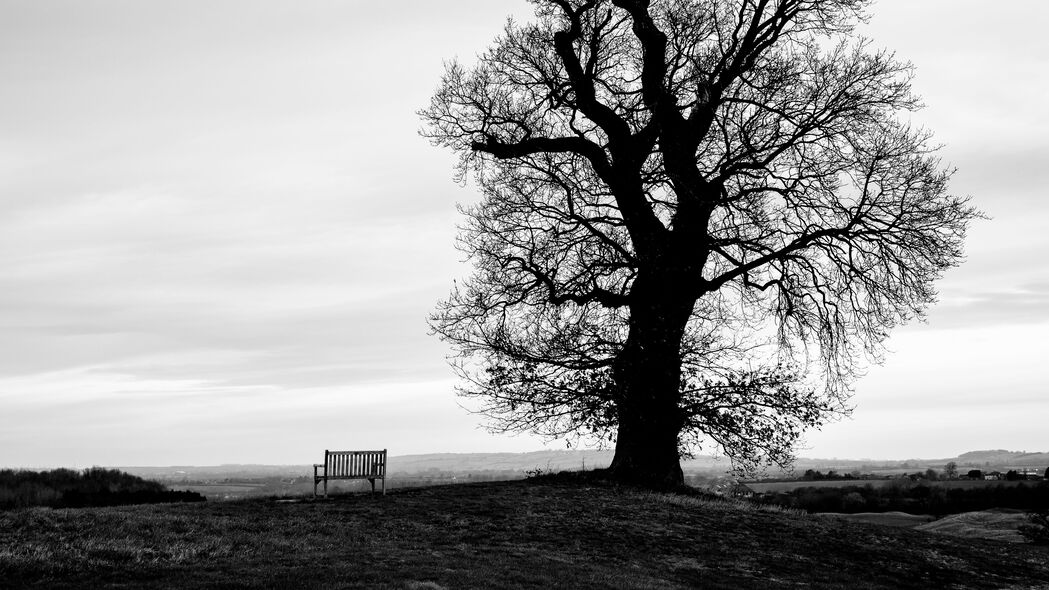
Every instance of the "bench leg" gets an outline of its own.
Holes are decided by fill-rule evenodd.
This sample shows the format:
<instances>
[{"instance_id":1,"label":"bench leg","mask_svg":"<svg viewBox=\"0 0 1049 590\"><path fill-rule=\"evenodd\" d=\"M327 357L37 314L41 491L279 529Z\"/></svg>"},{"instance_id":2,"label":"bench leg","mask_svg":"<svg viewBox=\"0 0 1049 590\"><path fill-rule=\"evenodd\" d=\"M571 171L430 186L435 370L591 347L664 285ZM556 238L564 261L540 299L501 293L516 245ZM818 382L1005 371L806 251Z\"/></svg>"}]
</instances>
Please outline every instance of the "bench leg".
<instances>
[{"instance_id":1,"label":"bench leg","mask_svg":"<svg viewBox=\"0 0 1049 590\"><path fill-rule=\"evenodd\" d=\"M369 478L369 481L371 485L371 494L374 494L375 490L375 479L373 478Z\"/></svg>"},{"instance_id":2,"label":"bench leg","mask_svg":"<svg viewBox=\"0 0 1049 590\"><path fill-rule=\"evenodd\" d=\"M328 497L328 481L326 477L323 481L324 498L327 499Z\"/></svg>"}]
</instances>

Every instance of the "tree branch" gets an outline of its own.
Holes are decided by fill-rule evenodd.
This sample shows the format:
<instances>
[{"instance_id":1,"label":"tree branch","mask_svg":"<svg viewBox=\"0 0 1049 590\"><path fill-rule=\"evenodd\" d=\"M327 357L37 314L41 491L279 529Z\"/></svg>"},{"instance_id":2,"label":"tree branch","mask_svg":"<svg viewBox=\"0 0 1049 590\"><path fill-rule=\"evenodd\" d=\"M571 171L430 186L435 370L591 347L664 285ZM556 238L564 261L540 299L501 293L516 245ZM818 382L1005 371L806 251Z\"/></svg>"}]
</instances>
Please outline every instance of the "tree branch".
<instances>
[{"instance_id":1,"label":"tree branch","mask_svg":"<svg viewBox=\"0 0 1049 590\"><path fill-rule=\"evenodd\" d=\"M603 149L596 144L582 137L560 137L556 138L540 137L531 137L517 142L509 143L504 142L492 136L486 136L484 141L471 141L471 150L487 153L497 158L502 159L520 158L542 153L572 153L586 158L591 164L596 172L603 177L612 173L612 167Z\"/></svg>"}]
</instances>

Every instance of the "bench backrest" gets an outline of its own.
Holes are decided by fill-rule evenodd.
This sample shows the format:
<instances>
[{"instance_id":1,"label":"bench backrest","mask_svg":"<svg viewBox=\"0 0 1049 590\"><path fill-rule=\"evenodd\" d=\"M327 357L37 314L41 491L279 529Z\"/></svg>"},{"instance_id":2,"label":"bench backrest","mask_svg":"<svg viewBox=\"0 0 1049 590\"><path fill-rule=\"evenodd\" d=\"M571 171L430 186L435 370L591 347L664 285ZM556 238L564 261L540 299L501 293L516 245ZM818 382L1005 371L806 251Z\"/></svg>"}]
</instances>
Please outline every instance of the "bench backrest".
<instances>
[{"instance_id":1,"label":"bench backrest","mask_svg":"<svg viewBox=\"0 0 1049 590\"><path fill-rule=\"evenodd\" d=\"M331 451L325 450L325 474L329 477L363 478L367 477L384 478L386 470L386 450L376 451Z\"/></svg>"}]
</instances>

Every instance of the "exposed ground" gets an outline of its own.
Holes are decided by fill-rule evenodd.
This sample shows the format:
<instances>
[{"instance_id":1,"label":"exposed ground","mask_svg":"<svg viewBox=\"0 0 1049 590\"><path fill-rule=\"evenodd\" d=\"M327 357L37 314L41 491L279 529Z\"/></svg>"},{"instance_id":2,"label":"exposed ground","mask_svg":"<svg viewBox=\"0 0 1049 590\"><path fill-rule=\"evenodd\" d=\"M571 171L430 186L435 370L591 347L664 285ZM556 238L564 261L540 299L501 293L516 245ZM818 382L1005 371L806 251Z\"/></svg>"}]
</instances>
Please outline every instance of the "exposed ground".
<instances>
[{"instance_id":1,"label":"exposed ground","mask_svg":"<svg viewBox=\"0 0 1049 590\"><path fill-rule=\"evenodd\" d=\"M818 513L813 516L842 519L852 522L858 522L904 528L914 528L934 520L932 515L917 515L896 511L878 513L870 512L848 514L844 513Z\"/></svg>"},{"instance_id":2,"label":"exposed ground","mask_svg":"<svg viewBox=\"0 0 1049 590\"><path fill-rule=\"evenodd\" d=\"M952 537L677 495L657 494L569 478L502 482L399 490L386 496L348 495L326 502L257 500L70 510L34 509L0 513L0 587L315 588L946 588L1049 588L1049 550L1029 545Z\"/></svg>"},{"instance_id":3,"label":"exposed ground","mask_svg":"<svg viewBox=\"0 0 1049 590\"><path fill-rule=\"evenodd\" d=\"M1021 511L1013 510L992 510L951 515L935 521L920 525L916 529L921 531L954 536L964 538L978 538L1009 542L1023 543L1026 539L1017 531L1018 527L1028 522L1027 515Z\"/></svg>"}]
</instances>

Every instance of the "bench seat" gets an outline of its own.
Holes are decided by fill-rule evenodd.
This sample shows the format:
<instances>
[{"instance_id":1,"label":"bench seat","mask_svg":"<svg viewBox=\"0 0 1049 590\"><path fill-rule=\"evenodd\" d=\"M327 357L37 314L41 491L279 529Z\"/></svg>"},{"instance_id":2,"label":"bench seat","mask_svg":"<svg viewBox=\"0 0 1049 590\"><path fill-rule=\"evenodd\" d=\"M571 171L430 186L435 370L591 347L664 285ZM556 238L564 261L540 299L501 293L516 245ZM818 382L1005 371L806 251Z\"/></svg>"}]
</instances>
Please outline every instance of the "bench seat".
<instances>
[{"instance_id":1,"label":"bench seat","mask_svg":"<svg viewBox=\"0 0 1049 590\"><path fill-rule=\"evenodd\" d=\"M318 495L318 484L323 482L323 495L327 499L327 481L332 480L342 480L365 479L369 480L374 494L376 480L382 480L382 494L385 495L386 459L388 452L384 449L371 451L335 451L325 450L324 464L314 464L314 498Z\"/></svg>"}]
</instances>

